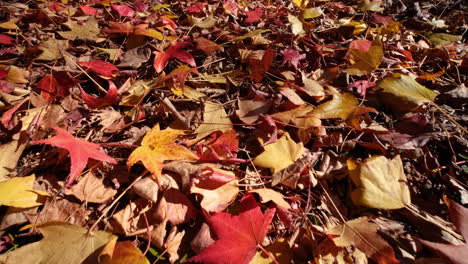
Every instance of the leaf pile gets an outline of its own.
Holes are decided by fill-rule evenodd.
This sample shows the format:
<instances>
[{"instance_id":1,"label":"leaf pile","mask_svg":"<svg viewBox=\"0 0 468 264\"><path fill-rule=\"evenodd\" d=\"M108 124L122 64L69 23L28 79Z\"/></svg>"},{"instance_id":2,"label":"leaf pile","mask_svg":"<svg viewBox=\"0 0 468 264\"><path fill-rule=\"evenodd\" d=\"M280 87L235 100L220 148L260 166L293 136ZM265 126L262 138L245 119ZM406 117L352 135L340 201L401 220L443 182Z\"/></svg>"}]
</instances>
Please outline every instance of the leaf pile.
<instances>
[{"instance_id":1,"label":"leaf pile","mask_svg":"<svg viewBox=\"0 0 468 264\"><path fill-rule=\"evenodd\" d=\"M466 105L467 100L466 7L462 1L379 1L357 0L331 1L282 0L276 1L164 1L135 0L45 1L0 1L0 263L105 263L182 263L425 263L440 258L457 264L466 261L468 156Z\"/></svg>"}]
</instances>

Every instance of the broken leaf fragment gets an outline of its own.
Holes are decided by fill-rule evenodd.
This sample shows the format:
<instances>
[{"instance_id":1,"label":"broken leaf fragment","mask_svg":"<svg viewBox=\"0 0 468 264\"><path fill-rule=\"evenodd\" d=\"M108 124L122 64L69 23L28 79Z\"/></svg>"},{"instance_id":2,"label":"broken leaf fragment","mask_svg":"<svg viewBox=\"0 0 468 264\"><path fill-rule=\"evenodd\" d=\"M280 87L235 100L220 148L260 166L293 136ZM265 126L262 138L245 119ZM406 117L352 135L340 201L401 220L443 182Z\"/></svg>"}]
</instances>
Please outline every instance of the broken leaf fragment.
<instances>
[{"instance_id":1,"label":"broken leaf fragment","mask_svg":"<svg viewBox=\"0 0 468 264\"><path fill-rule=\"evenodd\" d=\"M264 146L265 151L263 152L254 159L253 163L257 166L266 168L270 168L273 173L277 172L287 167L295 162L304 152L304 148L302 143L297 143L293 141L287 131L280 139L273 143Z\"/></svg>"},{"instance_id":2,"label":"broken leaf fragment","mask_svg":"<svg viewBox=\"0 0 468 264\"><path fill-rule=\"evenodd\" d=\"M27 208L41 205L45 202L45 198L50 195L45 192L32 189L35 181L35 175L31 175L26 177L15 177L5 181L0 182L0 203L1 205L17 207L22 208Z\"/></svg>"},{"instance_id":3,"label":"broken leaf fragment","mask_svg":"<svg viewBox=\"0 0 468 264\"><path fill-rule=\"evenodd\" d=\"M65 259L67 264L79 264L87 262L85 263L99 263L97 259L98 255L96 251L100 249L110 241L115 236L110 233L102 231L90 231L84 228L64 222L54 222L56 221L42 224L37 226L44 236L42 240L27 245L15 250L9 252L0 256L0 263L16 263L31 264L36 263L63 264Z\"/></svg>"},{"instance_id":4,"label":"broken leaf fragment","mask_svg":"<svg viewBox=\"0 0 468 264\"><path fill-rule=\"evenodd\" d=\"M179 145L175 142L177 138L184 133L184 131L171 129L160 130L159 123L154 128L145 135L140 146L132 152L127 162L127 166L131 167L140 160L147 170L151 172L154 178L159 181L161 177L161 173L163 166L165 160L179 160L188 159L197 160L198 156L182 145Z\"/></svg>"},{"instance_id":5,"label":"broken leaf fragment","mask_svg":"<svg viewBox=\"0 0 468 264\"><path fill-rule=\"evenodd\" d=\"M411 203L411 199L409 189L406 183L406 177L403 170L403 165L400 156L397 156L392 159L388 159L383 156L374 156L366 159L362 162L353 161L351 159L347 161L348 169L351 179L357 187L350 195L354 204L379 209L400 209Z\"/></svg>"}]
</instances>

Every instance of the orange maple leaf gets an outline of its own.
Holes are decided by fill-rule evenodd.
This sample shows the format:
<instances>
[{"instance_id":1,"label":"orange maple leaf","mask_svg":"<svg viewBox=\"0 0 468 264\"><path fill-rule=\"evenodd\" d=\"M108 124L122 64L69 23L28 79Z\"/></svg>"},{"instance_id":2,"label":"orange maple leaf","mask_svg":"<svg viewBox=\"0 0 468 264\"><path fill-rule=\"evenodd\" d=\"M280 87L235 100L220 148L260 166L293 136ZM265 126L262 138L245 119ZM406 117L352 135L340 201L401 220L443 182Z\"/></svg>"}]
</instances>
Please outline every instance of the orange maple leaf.
<instances>
[{"instance_id":1,"label":"orange maple leaf","mask_svg":"<svg viewBox=\"0 0 468 264\"><path fill-rule=\"evenodd\" d=\"M131 154L127 162L127 166L131 167L140 160L147 170L151 172L154 178L159 182L159 178L161 177L161 173L163 166L165 160L175 160L192 159L197 160L198 156L182 145L178 145L175 141L177 137L184 133L184 131L171 129L161 130L158 123L153 129L146 134L142 141L141 146L134 150Z\"/></svg>"}]
</instances>

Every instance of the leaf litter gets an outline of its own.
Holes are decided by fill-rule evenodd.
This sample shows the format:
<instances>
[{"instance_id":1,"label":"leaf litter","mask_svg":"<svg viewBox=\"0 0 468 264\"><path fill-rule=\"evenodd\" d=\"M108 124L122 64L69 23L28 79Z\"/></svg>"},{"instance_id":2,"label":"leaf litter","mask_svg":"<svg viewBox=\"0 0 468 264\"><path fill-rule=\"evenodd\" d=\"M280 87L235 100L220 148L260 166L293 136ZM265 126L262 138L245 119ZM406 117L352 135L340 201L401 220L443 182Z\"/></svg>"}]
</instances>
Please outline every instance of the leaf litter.
<instances>
[{"instance_id":1,"label":"leaf litter","mask_svg":"<svg viewBox=\"0 0 468 264\"><path fill-rule=\"evenodd\" d=\"M467 150L466 130L466 33L463 1L250 1L88 1L1 1L0 8L0 202L3 206L0 222L0 263L78 263L171 263L188 262L219 263L453 263L466 263Z\"/></svg>"}]
</instances>

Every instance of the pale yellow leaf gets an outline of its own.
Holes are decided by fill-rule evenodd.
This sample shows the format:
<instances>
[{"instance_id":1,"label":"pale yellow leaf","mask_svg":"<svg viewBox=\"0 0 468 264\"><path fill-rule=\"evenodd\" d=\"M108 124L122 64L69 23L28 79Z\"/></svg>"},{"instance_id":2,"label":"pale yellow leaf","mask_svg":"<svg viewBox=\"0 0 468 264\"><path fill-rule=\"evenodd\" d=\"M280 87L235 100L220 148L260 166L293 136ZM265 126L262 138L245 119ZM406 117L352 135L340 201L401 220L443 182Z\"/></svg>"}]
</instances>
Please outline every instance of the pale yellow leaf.
<instances>
[{"instance_id":1,"label":"pale yellow leaf","mask_svg":"<svg viewBox=\"0 0 468 264\"><path fill-rule=\"evenodd\" d=\"M31 175L26 177L17 177L1 182L0 183L0 203L1 205L17 207L24 208L32 207L42 205L45 201L45 197L50 196L48 193L32 189L35 181L35 175Z\"/></svg>"},{"instance_id":2,"label":"pale yellow leaf","mask_svg":"<svg viewBox=\"0 0 468 264\"><path fill-rule=\"evenodd\" d=\"M291 14L288 14L288 20L291 24L291 29L293 34L297 36L304 36L305 34L305 33L302 22L295 16Z\"/></svg>"},{"instance_id":3,"label":"pale yellow leaf","mask_svg":"<svg viewBox=\"0 0 468 264\"><path fill-rule=\"evenodd\" d=\"M304 148L302 143L298 144L291 139L290 135L286 132L280 139L273 143L264 146L265 151L256 157L253 162L257 166L266 168L270 168L273 173L277 172L287 167L295 162L304 152Z\"/></svg>"},{"instance_id":4,"label":"pale yellow leaf","mask_svg":"<svg viewBox=\"0 0 468 264\"><path fill-rule=\"evenodd\" d=\"M193 16L189 16L188 19L190 23L192 26L196 26L200 28L205 29L211 28L216 25L217 21L217 19L212 15L209 16L205 18L198 18Z\"/></svg>"},{"instance_id":5,"label":"pale yellow leaf","mask_svg":"<svg viewBox=\"0 0 468 264\"><path fill-rule=\"evenodd\" d=\"M414 104L418 106L424 103L429 103L433 101L437 95L437 92L431 90L420 84L415 80L409 76L397 73L390 77L387 77L378 83L378 87L383 89L384 92L391 94L399 98L402 102L408 102Z\"/></svg>"},{"instance_id":6,"label":"pale yellow leaf","mask_svg":"<svg viewBox=\"0 0 468 264\"><path fill-rule=\"evenodd\" d=\"M12 83L26 84L30 81L28 79L30 74L27 70L11 65L9 68L6 80Z\"/></svg>"},{"instance_id":7,"label":"pale yellow leaf","mask_svg":"<svg viewBox=\"0 0 468 264\"><path fill-rule=\"evenodd\" d=\"M460 35L454 35L443 33L433 33L428 35L428 38L431 42L436 48L440 48L441 46L452 43L458 41L462 40L462 36Z\"/></svg>"},{"instance_id":8,"label":"pale yellow leaf","mask_svg":"<svg viewBox=\"0 0 468 264\"><path fill-rule=\"evenodd\" d=\"M37 226L44 236L41 241L32 243L4 254L0 255L0 263L11 264L21 263L22 264L40 264L44 263L51 264L82 264L86 259L87 263L99 263L97 259L98 251L114 237L112 234L102 231L92 231L78 226L63 222L49 222Z\"/></svg>"},{"instance_id":9,"label":"pale yellow leaf","mask_svg":"<svg viewBox=\"0 0 468 264\"><path fill-rule=\"evenodd\" d=\"M350 176L357 188L351 193L351 197L354 204L379 209L400 209L411 203L410 194L406 181L406 177L403 170L403 164L399 155L390 160L383 156L373 156L359 163L350 159L347 163Z\"/></svg>"},{"instance_id":10,"label":"pale yellow leaf","mask_svg":"<svg viewBox=\"0 0 468 264\"><path fill-rule=\"evenodd\" d=\"M9 142L1 145L0 146L0 181L3 181L7 179L7 175L14 170L21 155L26 147L27 143L21 143L17 140L13 140Z\"/></svg>"}]
</instances>

